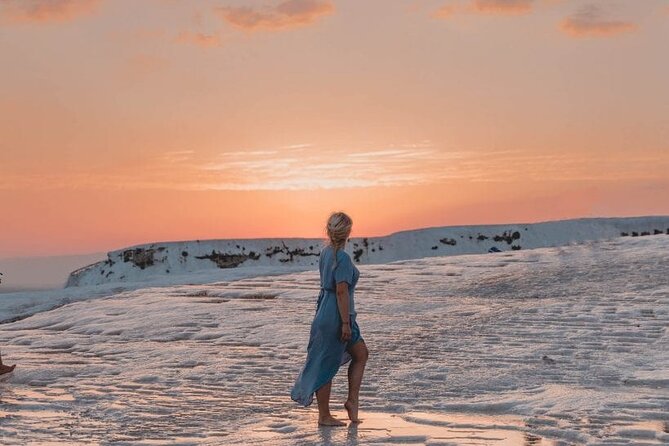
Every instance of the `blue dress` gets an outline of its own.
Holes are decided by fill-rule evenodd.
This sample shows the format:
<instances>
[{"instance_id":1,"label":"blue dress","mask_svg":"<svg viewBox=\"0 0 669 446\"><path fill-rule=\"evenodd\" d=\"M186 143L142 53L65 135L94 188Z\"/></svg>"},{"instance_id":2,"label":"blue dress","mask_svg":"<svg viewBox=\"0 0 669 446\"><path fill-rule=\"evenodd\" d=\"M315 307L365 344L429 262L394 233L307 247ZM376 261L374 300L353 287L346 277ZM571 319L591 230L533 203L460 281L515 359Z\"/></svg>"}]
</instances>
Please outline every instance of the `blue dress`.
<instances>
[{"instance_id":1,"label":"blue dress","mask_svg":"<svg viewBox=\"0 0 669 446\"><path fill-rule=\"evenodd\" d=\"M311 325L310 336L307 348L307 356L306 361L294 384L291 394L291 398L304 406L309 406L313 400L314 392L334 378L340 366L350 361L351 357L347 350L351 346L362 339L356 319L356 313L354 303L354 290L359 277L359 270L353 263L348 253L341 249L337 249L337 264L335 268L332 246L327 246L321 252L319 257L320 283L321 287L317 303L315 316ZM352 336L348 342L341 341L341 320L336 295L336 283L347 282L349 294L349 311Z\"/></svg>"}]
</instances>

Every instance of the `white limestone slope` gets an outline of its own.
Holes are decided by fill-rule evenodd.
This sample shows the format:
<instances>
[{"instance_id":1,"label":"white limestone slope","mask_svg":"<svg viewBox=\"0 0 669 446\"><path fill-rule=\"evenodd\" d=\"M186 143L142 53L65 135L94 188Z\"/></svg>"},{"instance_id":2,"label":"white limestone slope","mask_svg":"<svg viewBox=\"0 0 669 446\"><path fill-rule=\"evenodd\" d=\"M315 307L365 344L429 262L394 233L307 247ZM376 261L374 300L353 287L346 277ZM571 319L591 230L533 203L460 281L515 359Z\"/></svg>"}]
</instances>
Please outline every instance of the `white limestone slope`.
<instances>
[{"instance_id":1,"label":"white limestone slope","mask_svg":"<svg viewBox=\"0 0 669 446\"><path fill-rule=\"evenodd\" d=\"M2 444L236 444L315 445L326 444L569 445L669 445L669 275L669 236L657 235L494 254L437 257L362 266L356 294L359 325L371 353L361 392L362 424L356 428L325 430L316 428L315 407L303 409L290 400L289 391L304 359L318 288L318 271L313 271L193 285L163 286L124 292L85 302L77 302L12 323L0 325L0 342L4 360L19 363L14 375L0 386ZM340 409L345 397L346 368L334 380L332 406Z\"/></svg>"},{"instance_id":2,"label":"white limestone slope","mask_svg":"<svg viewBox=\"0 0 669 446\"><path fill-rule=\"evenodd\" d=\"M352 238L346 248L357 264L378 264L400 260L439 256L486 253L493 247L503 251L568 245L589 240L611 239L625 234L632 235L669 234L669 216L577 219L529 224L516 224L436 227L403 231L380 237ZM170 283L189 283L192 272L213 272L233 268L252 268L260 273L271 270L290 271L314 269L318 264L318 256L323 244L323 239L284 238L277 239L200 240L143 244L109 252L107 259L72 272L67 282L67 287L116 283L128 283L166 280Z\"/></svg>"}]
</instances>

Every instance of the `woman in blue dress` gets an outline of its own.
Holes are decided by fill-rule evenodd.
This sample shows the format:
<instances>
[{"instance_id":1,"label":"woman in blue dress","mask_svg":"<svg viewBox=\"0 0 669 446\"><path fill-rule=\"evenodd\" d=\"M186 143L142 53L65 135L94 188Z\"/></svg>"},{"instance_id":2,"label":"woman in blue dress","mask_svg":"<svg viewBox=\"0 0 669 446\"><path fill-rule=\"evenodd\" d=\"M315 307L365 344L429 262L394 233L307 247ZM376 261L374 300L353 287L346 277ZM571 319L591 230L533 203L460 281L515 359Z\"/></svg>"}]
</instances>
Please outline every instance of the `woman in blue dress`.
<instances>
[{"instance_id":1,"label":"woman in blue dress","mask_svg":"<svg viewBox=\"0 0 669 446\"><path fill-rule=\"evenodd\" d=\"M350 361L348 372L348 398L344 405L350 420L355 423L360 422L358 415L358 399L361 382L368 355L368 351L357 324L354 300L354 292L360 273L344 249L352 228L352 219L344 212L336 212L330 215L327 224L327 234L330 242L321 252L319 257L320 283L320 291L316 307L316 313L311 326L306 362L296 380L291 393L291 399L307 407L312 403L314 392L317 398L319 413L318 424L330 426L345 426L346 424L331 415L329 405L332 381L341 366Z\"/></svg>"}]
</instances>

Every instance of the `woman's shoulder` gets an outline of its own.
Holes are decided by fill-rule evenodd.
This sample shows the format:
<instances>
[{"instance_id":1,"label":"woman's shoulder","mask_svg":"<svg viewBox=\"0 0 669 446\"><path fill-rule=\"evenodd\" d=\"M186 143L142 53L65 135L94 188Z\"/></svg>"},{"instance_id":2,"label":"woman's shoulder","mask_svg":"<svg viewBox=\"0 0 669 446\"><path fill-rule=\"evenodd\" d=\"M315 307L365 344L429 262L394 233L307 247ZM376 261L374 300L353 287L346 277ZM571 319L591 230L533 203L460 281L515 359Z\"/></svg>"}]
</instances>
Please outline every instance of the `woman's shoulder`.
<instances>
[{"instance_id":1,"label":"woman's shoulder","mask_svg":"<svg viewBox=\"0 0 669 446\"><path fill-rule=\"evenodd\" d=\"M342 249L338 249L337 252L337 256L338 260L342 260L342 259L346 260L351 261L351 258L349 253Z\"/></svg>"},{"instance_id":2,"label":"woman's shoulder","mask_svg":"<svg viewBox=\"0 0 669 446\"><path fill-rule=\"evenodd\" d=\"M347 259L351 260L350 254L343 249L338 247L337 252L337 260L349 258ZM321 251L321 255L327 252L332 256L334 248L330 245L326 245Z\"/></svg>"}]
</instances>

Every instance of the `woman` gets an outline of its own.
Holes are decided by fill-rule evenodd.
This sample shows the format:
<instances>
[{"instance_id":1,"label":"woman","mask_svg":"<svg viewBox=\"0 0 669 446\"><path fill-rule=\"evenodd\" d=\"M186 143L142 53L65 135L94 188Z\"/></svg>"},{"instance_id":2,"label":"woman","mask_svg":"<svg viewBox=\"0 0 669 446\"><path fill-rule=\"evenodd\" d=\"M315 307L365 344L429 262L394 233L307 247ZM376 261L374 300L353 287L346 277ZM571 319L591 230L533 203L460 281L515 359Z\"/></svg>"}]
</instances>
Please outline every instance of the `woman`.
<instances>
[{"instance_id":1,"label":"woman","mask_svg":"<svg viewBox=\"0 0 669 446\"><path fill-rule=\"evenodd\" d=\"M318 404L319 416L318 425L335 426L345 426L345 423L333 417L330 412L329 403L332 380L341 366L351 361L348 370L348 398L344 405L352 422L358 423L358 399L361 382L368 355L368 351L357 324L354 302L354 290L359 277L359 272L344 249L352 228L352 219L342 211L331 214L327 222L327 233L330 243L321 251L319 259L320 281L321 288L317 303L316 313L312 323L308 345L306 363L297 378L291 393L291 399L307 407L312 403L315 391Z\"/></svg>"}]
</instances>

